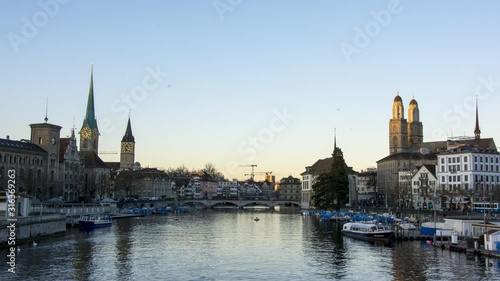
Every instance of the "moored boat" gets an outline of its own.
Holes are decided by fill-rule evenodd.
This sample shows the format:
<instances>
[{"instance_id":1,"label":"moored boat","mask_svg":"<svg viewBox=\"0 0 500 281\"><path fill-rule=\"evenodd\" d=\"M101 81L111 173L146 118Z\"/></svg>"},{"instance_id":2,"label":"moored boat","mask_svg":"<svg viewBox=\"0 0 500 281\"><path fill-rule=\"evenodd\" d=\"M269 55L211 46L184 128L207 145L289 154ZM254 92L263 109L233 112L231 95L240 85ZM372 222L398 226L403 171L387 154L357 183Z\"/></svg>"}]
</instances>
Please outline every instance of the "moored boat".
<instances>
[{"instance_id":1,"label":"moored boat","mask_svg":"<svg viewBox=\"0 0 500 281\"><path fill-rule=\"evenodd\" d=\"M343 225L342 232L346 236L351 237L366 241L377 242L377 241L384 242L389 242L389 240L395 237L395 232L389 229L389 227L381 224L367 223L348 222Z\"/></svg>"},{"instance_id":2,"label":"moored boat","mask_svg":"<svg viewBox=\"0 0 500 281\"><path fill-rule=\"evenodd\" d=\"M105 216L96 214L85 214L80 217L79 224L80 229L90 229L106 227L110 227L112 224L112 222L109 216Z\"/></svg>"}]
</instances>

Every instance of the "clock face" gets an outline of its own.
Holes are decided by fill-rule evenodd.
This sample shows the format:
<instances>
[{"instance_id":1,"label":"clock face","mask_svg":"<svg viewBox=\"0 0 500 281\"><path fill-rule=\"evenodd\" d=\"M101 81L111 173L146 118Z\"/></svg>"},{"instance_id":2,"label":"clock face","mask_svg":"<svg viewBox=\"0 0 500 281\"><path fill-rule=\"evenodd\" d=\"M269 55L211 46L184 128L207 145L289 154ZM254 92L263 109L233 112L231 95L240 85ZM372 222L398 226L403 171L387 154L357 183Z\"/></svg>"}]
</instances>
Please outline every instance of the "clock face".
<instances>
[{"instance_id":1,"label":"clock face","mask_svg":"<svg viewBox=\"0 0 500 281\"><path fill-rule=\"evenodd\" d=\"M55 145L56 143L56 138L54 137L52 137L51 140L52 145Z\"/></svg>"},{"instance_id":2,"label":"clock face","mask_svg":"<svg viewBox=\"0 0 500 281\"><path fill-rule=\"evenodd\" d=\"M80 133L83 139L84 137L85 139L90 138L91 135L91 131L89 127L86 127L82 129Z\"/></svg>"},{"instance_id":3,"label":"clock face","mask_svg":"<svg viewBox=\"0 0 500 281\"><path fill-rule=\"evenodd\" d=\"M121 144L123 145L122 146L121 149L122 153L133 153L133 144L129 142L125 142Z\"/></svg>"}]
</instances>

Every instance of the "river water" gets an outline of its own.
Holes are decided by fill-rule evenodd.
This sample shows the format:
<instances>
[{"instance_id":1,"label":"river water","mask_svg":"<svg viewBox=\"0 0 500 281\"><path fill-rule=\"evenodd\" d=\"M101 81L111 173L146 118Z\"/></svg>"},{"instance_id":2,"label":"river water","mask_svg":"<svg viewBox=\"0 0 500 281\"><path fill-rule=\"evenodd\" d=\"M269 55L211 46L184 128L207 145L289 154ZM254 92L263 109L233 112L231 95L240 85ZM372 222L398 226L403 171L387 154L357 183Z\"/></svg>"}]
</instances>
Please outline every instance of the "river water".
<instances>
[{"instance_id":1,"label":"river water","mask_svg":"<svg viewBox=\"0 0 500 281\"><path fill-rule=\"evenodd\" d=\"M492 259L467 259L465 255L441 250L420 242L397 242L390 246L376 245L341 236L333 223L321 223L316 217L302 217L297 213L242 211L220 211L207 210L191 214L181 214L176 221L172 215L114 220L112 227L85 232L74 229L68 230L66 236L38 241L37 246L22 245L17 257L15 274L7 272L7 250L1 250L2 270L0 274L0 280L104 280L108 281L143 280L378 280L500 280L500 261ZM257 216L261 219L257 222L252 219Z\"/></svg>"}]
</instances>

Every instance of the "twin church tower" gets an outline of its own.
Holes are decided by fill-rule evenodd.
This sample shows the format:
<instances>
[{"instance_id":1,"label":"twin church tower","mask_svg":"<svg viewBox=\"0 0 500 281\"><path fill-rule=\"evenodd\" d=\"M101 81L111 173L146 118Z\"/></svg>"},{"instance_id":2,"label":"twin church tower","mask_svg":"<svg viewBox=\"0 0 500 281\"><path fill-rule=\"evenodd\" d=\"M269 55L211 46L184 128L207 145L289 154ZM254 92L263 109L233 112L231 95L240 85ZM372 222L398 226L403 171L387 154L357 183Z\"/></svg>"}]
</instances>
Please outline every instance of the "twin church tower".
<instances>
[{"instance_id":1,"label":"twin church tower","mask_svg":"<svg viewBox=\"0 0 500 281\"><path fill-rule=\"evenodd\" d=\"M405 119L403 102L398 93L393 102L392 117L389 122L389 142L390 154L418 150L423 143L423 126L419 118L419 114L418 103L414 98L410 101L408 109L408 120Z\"/></svg>"},{"instance_id":2,"label":"twin church tower","mask_svg":"<svg viewBox=\"0 0 500 281\"><path fill-rule=\"evenodd\" d=\"M84 153L93 154L93 159L99 159L98 154L99 137L100 135L95 116L93 83L93 64L91 67L91 72L89 92L86 113L80 132L80 150ZM122 139L121 143L120 160L120 169L128 169L132 170L134 166L135 154L135 139L132 133L130 118L129 116L128 122L125 134Z\"/></svg>"}]
</instances>

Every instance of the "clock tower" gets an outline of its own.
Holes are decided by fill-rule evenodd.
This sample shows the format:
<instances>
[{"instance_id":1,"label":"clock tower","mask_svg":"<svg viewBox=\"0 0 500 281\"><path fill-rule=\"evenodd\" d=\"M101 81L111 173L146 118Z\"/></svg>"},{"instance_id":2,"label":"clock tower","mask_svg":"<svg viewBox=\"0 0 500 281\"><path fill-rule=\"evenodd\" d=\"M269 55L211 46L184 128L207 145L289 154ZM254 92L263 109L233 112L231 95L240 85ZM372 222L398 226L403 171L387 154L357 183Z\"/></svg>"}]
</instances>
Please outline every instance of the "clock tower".
<instances>
[{"instance_id":1,"label":"clock tower","mask_svg":"<svg viewBox=\"0 0 500 281\"><path fill-rule=\"evenodd\" d=\"M97 121L95 117L94 101L93 84L93 65L91 65L91 72L89 92L86 113L80 132L80 147L81 151L92 151L98 154L99 132L97 125Z\"/></svg>"},{"instance_id":2,"label":"clock tower","mask_svg":"<svg viewBox=\"0 0 500 281\"><path fill-rule=\"evenodd\" d=\"M130 115L128 121L128 122L125 134L122 139L121 143L120 166L121 169L126 169L133 170L134 163L135 159L135 139L132 133L130 118Z\"/></svg>"}]
</instances>

